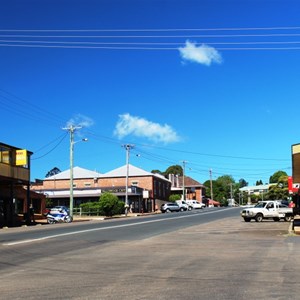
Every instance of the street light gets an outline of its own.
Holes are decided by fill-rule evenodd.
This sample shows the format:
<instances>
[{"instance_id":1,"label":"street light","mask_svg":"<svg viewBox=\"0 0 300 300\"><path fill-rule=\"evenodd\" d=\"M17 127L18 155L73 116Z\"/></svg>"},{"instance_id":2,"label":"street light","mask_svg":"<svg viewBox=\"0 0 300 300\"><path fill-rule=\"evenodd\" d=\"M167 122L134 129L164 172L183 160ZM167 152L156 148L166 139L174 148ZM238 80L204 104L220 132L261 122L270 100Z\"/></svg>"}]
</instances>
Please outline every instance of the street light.
<instances>
[{"instance_id":1,"label":"street light","mask_svg":"<svg viewBox=\"0 0 300 300\"><path fill-rule=\"evenodd\" d=\"M183 163L183 169L182 184L182 198L183 196L182 200L185 200L186 199L185 194L185 168L187 161L184 160L182 163Z\"/></svg>"},{"instance_id":2,"label":"street light","mask_svg":"<svg viewBox=\"0 0 300 300\"><path fill-rule=\"evenodd\" d=\"M72 218L73 216L73 207L74 203L73 196L73 178L74 180L73 171L74 153L74 144L76 144L78 142L82 141L84 142L88 140L87 138L77 141L74 141L74 132L78 129L83 128L80 126L75 126L71 125L70 127L66 128L70 133L70 198L69 213Z\"/></svg>"},{"instance_id":3,"label":"street light","mask_svg":"<svg viewBox=\"0 0 300 300\"><path fill-rule=\"evenodd\" d=\"M135 146L128 144L122 146L126 149L126 182L125 199L125 214L127 217L129 205L128 200L128 188L129 170L129 160L130 150Z\"/></svg>"}]
</instances>

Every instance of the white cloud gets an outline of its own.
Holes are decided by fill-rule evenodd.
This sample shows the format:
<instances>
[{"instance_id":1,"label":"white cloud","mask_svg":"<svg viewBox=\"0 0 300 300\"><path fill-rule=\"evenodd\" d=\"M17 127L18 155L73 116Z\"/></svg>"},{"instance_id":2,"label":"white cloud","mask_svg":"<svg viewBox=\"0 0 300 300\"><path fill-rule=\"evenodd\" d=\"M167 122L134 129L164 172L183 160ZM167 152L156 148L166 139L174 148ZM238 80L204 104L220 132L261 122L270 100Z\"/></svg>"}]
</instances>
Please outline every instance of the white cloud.
<instances>
[{"instance_id":1,"label":"white cloud","mask_svg":"<svg viewBox=\"0 0 300 300\"><path fill-rule=\"evenodd\" d=\"M194 62L202 64L209 66L214 62L215 63L222 63L222 58L220 53L214 48L205 44L203 44L199 46L197 46L197 44L187 40L184 47L180 47L179 49L181 57L185 60Z\"/></svg>"},{"instance_id":2,"label":"white cloud","mask_svg":"<svg viewBox=\"0 0 300 300\"><path fill-rule=\"evenodd\" d=\"M143 137L155 142L160 142L167 143L176 142L180 140L180 138L173 128L167 124L163 125L149 121L143 118L132 116L129 113L125 114L119 115L119 119L117 123L115 128L114 133L118 138L122 138L129 135L133 135L137 137Z\"/></svg>"},{"instance_id":3,"label":"white cloud","mask_svg":"<svg viewBox=\"0 0 300 300\"><path fill-rule=\"evenodd\" d=\"M75 126L79 126L87 128L92 126L94 123L94 121L90 118L81 114L77 114L67 122L67 126L65 127Z\"/></svg>"}]
</instances>

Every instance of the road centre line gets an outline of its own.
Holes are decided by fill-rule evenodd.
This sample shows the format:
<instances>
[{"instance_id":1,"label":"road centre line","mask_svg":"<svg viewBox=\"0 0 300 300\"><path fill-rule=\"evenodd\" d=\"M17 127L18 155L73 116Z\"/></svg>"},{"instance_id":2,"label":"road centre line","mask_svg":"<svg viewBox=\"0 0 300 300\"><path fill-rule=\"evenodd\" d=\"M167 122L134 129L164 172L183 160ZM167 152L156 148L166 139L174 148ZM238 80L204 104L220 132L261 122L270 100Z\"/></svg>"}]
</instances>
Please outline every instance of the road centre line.
<instances>
[{"instance_id":1,"label":"road centre line","mask_svg":"<svg viewBox=\"0 0 300 300\"><path fill-rule=\"evenodd\" d=\"M1 244L4 246L11 246L29 243L33 243L36 242L55 238L60 237L74 235L88 232L99 231L116 228L120 228L133 226L147 224L151 223L167 221L171 220L184 218L195 217L199 215L200 214L192 214L194 215L189 215L176 217L166 218L168 219L150 220L142 222L139 222L128 224L117 225L99 228L88 229L65 233L55 235L51 235L40 238L24 240L17 241L13 242L5 243ZM201 214L209 214L216 213L224 211L225 210L220 210L218 211L205 212Z\"/></svg>"}]
</instances>

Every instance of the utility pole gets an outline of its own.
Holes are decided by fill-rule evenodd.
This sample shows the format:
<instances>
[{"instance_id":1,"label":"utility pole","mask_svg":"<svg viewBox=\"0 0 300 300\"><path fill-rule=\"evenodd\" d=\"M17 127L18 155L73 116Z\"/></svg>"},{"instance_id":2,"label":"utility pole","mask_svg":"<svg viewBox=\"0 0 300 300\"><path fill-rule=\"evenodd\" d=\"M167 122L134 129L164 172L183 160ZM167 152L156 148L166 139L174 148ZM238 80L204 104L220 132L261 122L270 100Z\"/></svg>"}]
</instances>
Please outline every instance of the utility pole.
<instances>
[{"instance_id":1,"label":"utility pole","mask_svg":"<svg viewBox=\"0 0 300 300\"><path fill-rule=\"evenodd\" d=\"M181 200L185 200L186 199L185 194L185 168L187 161L184 160L182 163L183 163L183 169L182 184L182 191L183 199Z\"/></svg>"},{"instance_id":2,"label":"utility pole","mask_svg":"<svg viewBox=\"0 0 300 300\"><path fill-rule=\"evenodd\" d=\"M213 199L213 192L212 177L212 170L211 168L209 172L210 174L210 195L212 201Z\"/></svg>"},{"instance_id":3,"label":"utility pole","mask_svg":"<svg viewBox=\"0 0 300 300\"><path fill-rule=\"evenodd\" d=\"M235 203L234 204L233 191L233 183L230 183L230 195L231 199L230 202L233 207Z\"/></svg>"},{"instance_id":4,"label":"utility pole","mask_svg":"<svg viewBox=\"0 0 300 300\"><path fill-rule=\"evenodd\" d=\"M73 170L74 152L74 132L77 130L82 128L82 126L77 126L71 125L68 127L62 129L69 131L70 135L70 203L69 208L70 212L70 216L73 217L73 208L74 204L73 197Z\"/></svg>"},{"instance_id":5,"label":"utility pole","mask_svg":"<svg viewBox=\"0 0 300 300\"><path fill-rule=\"evenodd\" d=\"M129 205L128 200L128 188L129 170L129 164L130 150L135 147L133 146L135 145L127 144L122 146L126 149L126 182L125 199L125 214L127 217Z\"/></svg>"}]
</instances>

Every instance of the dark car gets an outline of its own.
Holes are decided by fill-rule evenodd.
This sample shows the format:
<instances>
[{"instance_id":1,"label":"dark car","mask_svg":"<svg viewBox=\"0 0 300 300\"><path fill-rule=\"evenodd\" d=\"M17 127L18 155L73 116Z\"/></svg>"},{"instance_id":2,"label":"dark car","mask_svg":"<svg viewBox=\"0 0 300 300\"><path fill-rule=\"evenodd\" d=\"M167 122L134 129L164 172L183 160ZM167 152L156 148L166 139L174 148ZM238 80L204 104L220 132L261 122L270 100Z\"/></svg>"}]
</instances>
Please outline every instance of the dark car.
<instances>
[{"instance_id":1,"label":"dark car","mask_svg":"<svg viewBox=\"0 0 300 300\"><path fill-rule=\"evenodd\" d=\"M174 203L168 203L161 205L161 212L163 213L168 212L166 213L171 212L179 212L180 210L180 208L178 204Z\"/></svg>"}]
</instances>

